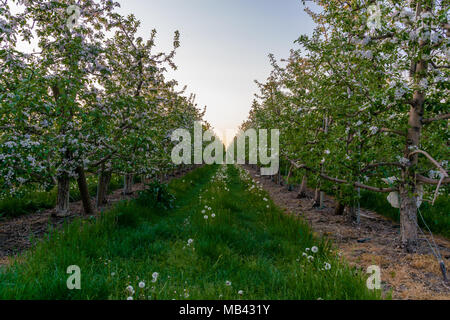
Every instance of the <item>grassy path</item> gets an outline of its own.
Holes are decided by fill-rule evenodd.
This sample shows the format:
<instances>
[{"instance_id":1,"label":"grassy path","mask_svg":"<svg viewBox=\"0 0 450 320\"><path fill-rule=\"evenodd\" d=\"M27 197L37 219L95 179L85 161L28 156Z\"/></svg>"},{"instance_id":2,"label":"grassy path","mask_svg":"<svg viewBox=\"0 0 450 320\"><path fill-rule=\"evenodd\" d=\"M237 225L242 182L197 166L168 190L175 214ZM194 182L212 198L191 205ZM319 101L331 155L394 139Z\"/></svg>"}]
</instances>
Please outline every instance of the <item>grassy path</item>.
<instances>
[{"instance_id":1,"label":"grassy path","mask_svg":"<svg viewBox=\"0 0 450 320\"><path fill-rule=\"evenodd\" d=\"M339 258L331 251L328 243L315 239L306 225L300 221L285 215L272 202L264 191L248 177L244 171L234 167L205 166L180 179L171 181L169 189L176 197L175 208L167 210L155 209L137 201L123 202L96 221L78 221L66 227L64 231L55 232L7 269L0 271L0 299L126 299L131 296L136 299L335 299L376 299L379 294L366 290L364 277L341 263ZM71 265L78 265L81 270L81 290L68 290L66 268ZM139 288L139 282L145 283L145 288ZM132 286L134 292L128 292L127 286Z\"/></svg>"}]
</instances>

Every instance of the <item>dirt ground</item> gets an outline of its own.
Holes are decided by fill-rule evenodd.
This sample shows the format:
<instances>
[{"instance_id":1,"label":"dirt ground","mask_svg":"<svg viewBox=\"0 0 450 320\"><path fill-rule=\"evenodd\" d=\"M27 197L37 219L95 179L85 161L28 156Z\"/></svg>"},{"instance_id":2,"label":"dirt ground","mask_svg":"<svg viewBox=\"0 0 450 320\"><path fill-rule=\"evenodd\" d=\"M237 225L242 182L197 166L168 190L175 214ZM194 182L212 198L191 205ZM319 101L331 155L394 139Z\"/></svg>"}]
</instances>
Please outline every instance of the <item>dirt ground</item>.
<instances>
[{"instance_id":1,"label":"dirt ground","mask_svg":"<svg viewBox=\"0 0 450 320\"><path fill-rule=\"evenodd\" d=\"M400 246L400 229L398 224L374 212L365 209L361 210L361 220L359 226L349 221L343 216L338 216L334 214L335 203L332 197L326 197L324 203L325 209L312 208L313 191L309 190L308 198L302 199L297 199L298 191L289 192L286 186L279 186L269 178L259 176L259 173L250 167L246 167L254 179L260 182L262 186L270 195L274 202L288 213L303 217L309 224L317 235L326 237L332 240L344 259L352 265L360 267L366 270L369 265L378 265L381 269L382 288L385 293L392 292L392 299L411 300L450 300L450 283L444 283L443 278L439 265L423 235L421 236L417 253L408 255ZM450 241L442 237L434 236L436 242L446 266L450 268ZM431 243L431 237L427 235L428 239Z\"/></svg>"}]
</instances>

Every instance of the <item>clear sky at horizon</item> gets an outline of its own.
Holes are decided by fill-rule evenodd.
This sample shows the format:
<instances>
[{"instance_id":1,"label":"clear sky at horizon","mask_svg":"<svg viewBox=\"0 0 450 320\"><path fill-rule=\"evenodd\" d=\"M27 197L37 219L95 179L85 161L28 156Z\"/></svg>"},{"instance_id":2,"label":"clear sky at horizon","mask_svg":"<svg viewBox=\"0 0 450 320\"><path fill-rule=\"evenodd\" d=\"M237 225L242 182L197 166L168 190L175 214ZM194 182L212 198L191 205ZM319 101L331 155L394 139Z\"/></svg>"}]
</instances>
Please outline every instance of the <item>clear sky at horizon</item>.
<instances>
[{"instance_id":1,"label":"clear sky at horizon","mask_svg":"<svg viewBox=\"0 0 450 320\"><path fill-rule=\"evenodd\" d=\"M123 14L133 13L142 22L140 35L147 39L152 29L158 30L156 42L159 50L169 51L172 47L174 30L179 30L181 34L181 46L178 51L175 60L179 70L169 72L169 77L178 80L181 86L188 85L187 93L196 93L199 107L207 106L206 120L219 132L229 129L236 129L247 118L251 103L257 90L254 80L264 81L270 73L271 68L268 58L268 53L273 53L277 59L288 57L290 49L295 48L294 41L302 34L311 34L314 27L312 20L304 11L305 7L300 0L149 0L118 0L122 7L118 10ZM316 8L313 3L307 3L312 9Z\"/></svg>"}]
</instances>

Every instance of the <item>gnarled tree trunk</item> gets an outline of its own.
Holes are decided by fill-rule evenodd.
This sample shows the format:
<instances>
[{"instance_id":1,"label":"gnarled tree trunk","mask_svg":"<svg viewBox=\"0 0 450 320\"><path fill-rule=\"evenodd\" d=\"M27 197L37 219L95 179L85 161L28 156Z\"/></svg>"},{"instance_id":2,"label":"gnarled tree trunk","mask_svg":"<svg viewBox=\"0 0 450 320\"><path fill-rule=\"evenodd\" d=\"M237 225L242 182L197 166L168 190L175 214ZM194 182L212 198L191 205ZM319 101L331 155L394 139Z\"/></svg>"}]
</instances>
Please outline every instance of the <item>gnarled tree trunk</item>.
<instances>
[{"instance_id":1,"label":"gnarled tree trunk","mask_svg":"<svg viewBox=\"0 0 450 320\"><path fill-rule=\"evenodd\" d=\"M319 187L315 189L315 193L314 198L313 207L320 207L320 189Z\"/></svg>"},{"instance_id":2,"label":"gnarled tree trunk","mask_svg":"<svg viewBox=\"0 0 450 320\"><path fill-rule=\"evenodd\" d=\"M341 201L338 201L336 206L335 209L335 215L342 215L344 214L345 206Z\"/></svg>"},{"instance_id":3,"label":"gnarled tree trunk","mask_svg":"<svg viewBox=\"0 0 450 320\"><path fill-rule=\"evenodd\" d=\"M302 179L301 187L300 188L297 198L301 199L302 198L306 198L307 196L307 175L305 174Z\"/></svg>"},{"instance_id":4,"label":"gnarled tree trunk","mask_svg":"<svg viewBox=\"0 0 450 320\"><path fill-rule=\"evenodd\" d=\"M356 207L352 206L347 206L344 211L345 217L346 217L348 221L353 222L357 221L357 212Z\"/></svg>"},{"instance_id":5,"label":"gnarled tree trunk","mask_svg":"<svg viewBox=\"0 0 450 320\"><path fill-rule=\"evenodd\" d=\"M88 186L86 180L86 178L84 168L80 167L76 168L76 172L78 176L77 181L81 197L82 202L83 204L84 212L86 215L90 215L94 214L94 212L91 201Z\"/></svg>"},{"instance_id":6,"label":"gnarled tree trunk","mask_svg":"<svg viewBox=\"0 0 450 320\"><path fill-rule=\"evenodd\" d=\"M401 235L402 246L403 245L407 252L412 253L416 251L418 237L417 218L417 205L416 198L410 194L410 190L405 186L400 187L400 213ZM413 188L415 186L410 186Z\"/></svg>"},{"instance_id":7,"label":"gnarled tree trunk","mask_svg":"<svg viewBox=\"0 0 450 320\"><path fill-rule=\"evenodd\" d=\"M98 208L107 203L107 195L109 186L111 179L111 175L112 175L111 171L106 171L104 167L105 166L103 166L99 174L97 190L96 203L96 207Z\"/></svg>"},{"instance_id":8,"label":"gnarled tree trunk","mask_svg":"<svg viewBox=\"0 0 450 320\"><path fill-rule=\"evenodd\" d=\"M65 174L57 178L58 185L57 190L56 213L56 215L61 216L65 216L69 214L69 205L70 197L69 199L70 185L70 181L69 177Z\"/></svg>"},{"instance_id":9,"label":"gnarled tree trunk","mask_svg":"<svg viewBox=\"0 0 450 320\"><path fill-rule=\"evenodd\" d=\"M124 177L124 187L123 191L124 195L130 195L134 192L132 191L133 181L133 174L125 174Z\"/></svg>"}]
</instances>

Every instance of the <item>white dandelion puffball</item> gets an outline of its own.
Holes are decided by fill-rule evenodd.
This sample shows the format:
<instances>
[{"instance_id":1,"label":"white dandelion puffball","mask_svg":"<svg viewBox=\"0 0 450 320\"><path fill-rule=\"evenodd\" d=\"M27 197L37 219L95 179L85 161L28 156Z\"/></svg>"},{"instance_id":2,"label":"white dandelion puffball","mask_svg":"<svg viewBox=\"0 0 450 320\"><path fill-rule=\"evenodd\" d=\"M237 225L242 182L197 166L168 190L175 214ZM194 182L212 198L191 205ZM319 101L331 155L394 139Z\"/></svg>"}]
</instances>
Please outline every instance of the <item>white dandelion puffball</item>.
<instances>
[{"instance_id":1,"label":"white dandelion puffball","mask_svg":"<svg viewBox=\"0 0 450 320\"><path fill-rule=\"evenodd\" d=\"M141 281L139 284L139 288L142 288L140 289L145 288L145 282Z\"/></svg>"},{"instance_id":2,"label":"white dandelion puffball","mask_svg":"<svg viewBox=\"0 0 450 320\"><path fill-rule=\"evenodd\" d=\"M311 250L313 253L317 253L318 251L318 247L315 246L311 248Z\"/></svg>"},{"instance_id":3,"label":"white dandelion puffball","mask_svg":"<svg viewBox=\"0 0 450 320\"><path fill-rule=\"evenodd\" d=\"M325 263L325 270L330 270L331 268L331 264L327 263Z\"/></svg>"},{"instance_id":4,"label":"white dandelion puffball","mask_svg":"<svg viewBox=\"0 0 450 320\"><path fill-rule=\"evenodd\" d=\"M204 210L202 210L203 215L206 211Z\"/></svg>"},{"instance_id":5,"label":"white dandelion puffball","mask_svg":"<svg viewBox=\"0 0 450 320\"><path fill-rule=\"evenodd\" d=\"M314 257L312 256L308 256L308 258L306 258L310 261L313 261L314 259Z\"/></svg>"},{"instance_id":6,"label":"white dandelion puffball","mask_svg":"<svg viewBox=\"0 0 450 320\"><path fill-rule=\"evenodd\" d=\"M204 218L206 220L210 217L207 215L205 215Z\"/></svg>"},{"instance_id":7,"label":"white dandelion puffball","mask_svg":"<svg viewBox=\"0 0 450 320\"><path fill-rule=\"evenodd\" d=\"M243 290L239 290L238 293L239 295L243 295L244 294Z\"/></svg>"},{"instance_id":8,"label":"white dandelion puffball","mask_svg":"<svg viewBox=\"0 0 450 320\"><path fill-rule=\"evenodd\" d=\"M131 296L126 299L128 300L133 300L133 296L132 298Z\"/></svg>"},{"instance_id":9,"label":"white dandelion puffball","mask_svg":"<svg viewBox=\"0 0 450 320\"><path fill-rule=\"evenodd\" d=\"M214 213L210 216L213 218L217 217L216 216Z\"/></svg>"},{"instance_id":10,"label":"white dandelion puffball","mask_svg":"<svg viewBox=\"0 0 450 320\"><path fill-rule=\"evenodd\" d=\"M195 241L193 239L189 239L188 241L188 245L190 245Z\"/></svg>"},{"instance_id":11,"label":"white dandelion puffball","mask_svg":"<svg viewBox=\"0 0 450 320\"><path fill-rule=\"evenodd\" d=\"M232 284L230 281L226 281L226 285L229 286L233 285Z\"/></svg>"},{"instance_id":12,"label":"white dandelion puffball","mask_svg":"<svg viewBox=\"0 0 450 320\"><path fill-rule=\"evenodd\" d=\"M131 285L127 287L126 290L131 293L134 293L134 289Z\"/></svg>"},{"instance_id":13,"label":"white dandelion puffball","mask_svg":"<svg viewBox=\"0 0 450 320\"><path fill-rule=\"evenodd\" d=\"M263 198L263 199L266 203L268 200L267 198Z\"/></svg>"},{"instance_id":14,"label":"white dandelion puffball","mask_svg":"<svg viewBox=\"0 0 450 320\"><path fill-rule=\"evenodd\" d=\"M157 281L159 274L160 273L154 272L152 275L152 279L153 277L152 281L153 283Z\"/></svg>"}]
</instances>

